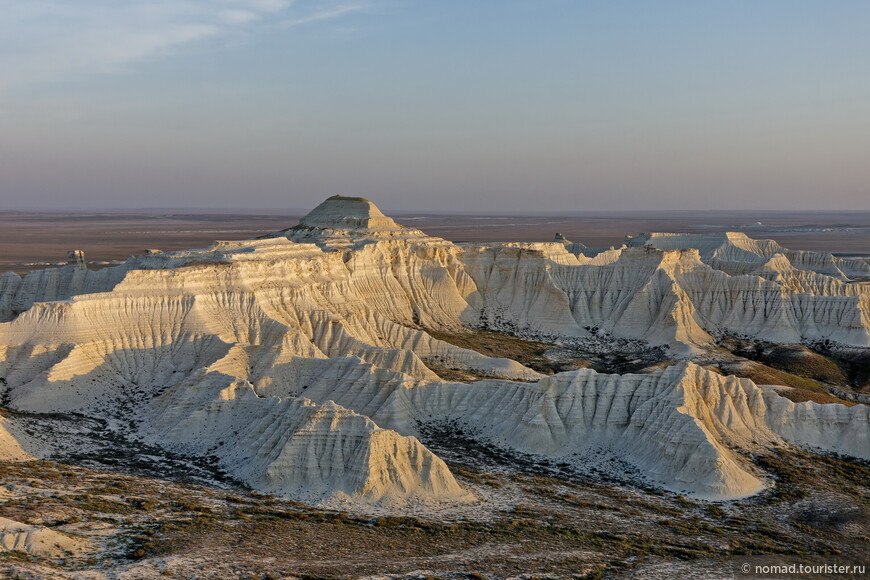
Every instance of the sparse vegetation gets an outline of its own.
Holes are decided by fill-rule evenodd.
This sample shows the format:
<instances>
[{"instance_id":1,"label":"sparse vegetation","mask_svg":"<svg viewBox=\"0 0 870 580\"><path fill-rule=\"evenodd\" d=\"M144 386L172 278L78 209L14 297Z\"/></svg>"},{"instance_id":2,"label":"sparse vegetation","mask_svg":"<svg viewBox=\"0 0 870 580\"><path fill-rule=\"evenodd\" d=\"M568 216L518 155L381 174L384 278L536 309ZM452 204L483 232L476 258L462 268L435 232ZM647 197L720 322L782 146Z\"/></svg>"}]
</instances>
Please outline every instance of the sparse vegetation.
<instances>
[{"instance_id":1,"label":"sparse vegetation","mask_svg":"<svg viewBox=\"0 0 870 580\"><path fill-rule=\"evenodd\" d=\"M477 330L464 333L447 333L427 328L427 333L439 340L495 358L510 358L541 373L550 374L556 372L553 361L546 357L545 353L557 345L549 343L529 340L498 332Z\"/></svg>"},{"instance_id":2,"label":"sparse vegetation","mask_svg":"<svg viewBox=\"0 0 870 580\"><path fill-rule=\"evenodd\" d=\"M113 526L115 533L99 552L70 564L84 570L106 566L138 566L171 554L181 562L220 561L230 552L233 569L221 568L230 576L345 578L362 573L401 573L416 569L431 570L437 578L449 573L499 578L533 572L561 579L582 570L591 575L616 574L650 558L696 562L754 555L823 555L857 558L866 550L870 465L842 458L784 449L756 457L756 462L776 479L775 488L759 496L725 504L701 502L679 495L629 485L598 482L550 465L539 465L493 452L479 465L451 462L452 470L462 483L490 494L496 504L508 496L514 500L502 510L444 521L409 516L365 516L311 508L299 503L239 489L230 493L217 489L41 461L0 464L0 477L6 486L21 491L20 499L7 499L0 508L1 516L63 529L87 529L92 525ZM30 566L53 566L19 553L4 553L0 562ZM464 445L463 437L448 439L442 435L441 445ZM446 556L452 554L471 554L458 560Z\"/></svg>"},{"instance_id":3,"label":"sparse vegetation","mask_svg":"<svg viewBox=\"0 0 870 580\"><path fill-rule=\"evenodd\" d=\"M468 383L486 379L497 378L471 369L456 369L447 367L430 361L426 361L426 366L436 374L441 379L445 381L456 382L464 382Z\"/></svg>"},{"instance_id":4,"label":"sparse vegetation","mask_svg":"<svg viewBox=\"0 0 870 580\"><path fill-rule=\"evenodd\" d=\"M462 348L470 349L490 357L511 359L543 374L551 374L584 368L591 368L602 373L625 373L646 371L656 368L663 368L674 363L665 360L664 349L637 345L637 349L628 348L623 352L596 352L584 350L576 345L565 345L523 338L502 332L477 329L463 333L447 333L427 328L427 333L438 339ZM426 362L428 366L441 377L447 380L470 381L489 377L464 369L446 369Z\"/></svg>"},{"instance_id":5,"label":"sparse vegetation","mask_svg":"<svg viewBox=\"0 0 870 580\"><path fill-rule=\"evenodd\" d=\"M176 381L204 369L213 377L238 366L233 388L257 384L256 392L220 400L246 403L269 391L268 380L285 396L282 384L316 373L319 386L306 391L318 405L327 399L322 386L345 380L320 368L287 361L287 334L268 323L258 339L217 349L206 365L173 362L172 380L161 354L144 365L116 350L105 358L161 372L87 373L80 379L85 390L117 374L133 386L109 401L101 417L1 410L24 420L13 427L34 438L46 424L56 428L52 443L71 436L87 445L52 445L55 460L0 464L0 516L93 540L91 551L49 561L11 551L0 555L0 575L45 576L71 568L89 577L112 569L132 578L144 570L172 577L281 578L342 578L381 574L463 578L643 576L643 564L688 562L693 573L709 562L727 562L743 556L785 555L867 557L870 469L867 463L797 450L784 444L769 452L741 433L717 437L775 482L767 491L744 500L712 503L692 498L686 477L667 480L683 493L664 491L645 475L663 477L663 469L638 470L652 453L642 448L642 439L596 439L598 425L656 425L643 435L687 434L673 416L625 411L649 406L635 396L656 381L630 379L618 387L571 384L582 391L584 401L564 394L558 380L516 389L523 395L544 393L543 404L530 404L517 424L534 426L521 444L487 428L498 419L484 413L452 414L463 406L486 410L480 403L444 397L444 409L407 416L418 428L408 429L447 463L460 484L480 501L465 506L411 498L406 512L397 512L391 494L380 504L367 504L337 493L326 504L346 511L318 508L249 490L220 470L211 452L252 435L280 445L242 449L220 456L225 469L243 465L247 457L279 459L257 476L245 469L233 471L254 486L320 456L317 447L289 463L288 423L275 423L278 428L241 434L241 425L216 434L214 446L192 423L174 449L189 450L192 459L140 442L147 418L137 407L187 385ZM438 339L491 356L513 359L545 374L590 367L601 372L653 372L673 364L662 347L650 348L640 340L614 337L603 328L589 327L590 339L528 340L509 334L520 329L501 309L481 306L492 329L450 333L429 331ZM870 380L870 359L823 344L810 347L773 345L725 338L720 349L696 357L709 368L793 388L783 394L795 401L842 402ZM418 403L399 389L414 384L383 368L391 387L354 398L356 386L335 399L360 413L388 401L374 417L380 418ZM727 392L694 394L688 377L674 392L657 392L653 403L689 408L717 404L723 411L700 426L709 434L743 414L728 410ZM315 496L335 481L346 481L337 469L347 463L347 473L365 470L343 451L361 438L350 430L347 440L327 446L339 450L330 461L322 485L270 484L269 488ZM552 452L552 446L540 444L548 427L555 443L579 441L571 418L596 415L586 441L545 458L532 452ZM466 382L495 378L471 370L444 366L449 358L431 355L428 366L443 379ZM414 449L410 473L424 463L441 470L427 482L450 480L443 464ZM255 425L276 407L263 395L264 412L251 405L238 418ZM330 331L329 342L353 339L364 318ZM663 455L681 458L682 443L698 444L690 435L676 438ZM377 356L393 356L394 336L378 335ZM205 255L179 269L182 276L213 262ZM377 361L364 369L361 383L381 379ZM325 317L331 325L343 324L340 315L362 294ZM699 454L692 457L721 468L720 456ZM405 462L386 454L382 474ZM409 319L417 329L425 318L416 305ZM60 339L50 332L41 347L52 350ZM307 441L321 442L320 431L305 430ZM387 317L372 331L394 330ZM636 444L644 455L617 452ZM513 412L520 396L503 398ZM509 389L491 384L494 399ZM55 370L79 369L73 360ZM256 377L269 364L277 373ZM350 252L323 255L350 260ZM404 432L404 416L391 425ZM178 351L172 358L199 360ZM322 353L332 357L337 353L321 344ZM831 386L854 390L837 395ZM442 392L472 390L444 386ZM196 452L192 442L209 442ZM603 405L584 406L593 397ZM178 399L186 406L198 397ZM234 318L246 320L251 309ZM10 403L7 388L1 402Z\"/></svg>"},{"instance_id":6,"label":"sparse vegetation","mask_svg":"<svg viewBox=\"0 0 870 580\"><path fill-rule=\"evenodd\" d=\"M784 346L767 343L758 343L732 338L724 338L719 344L737 356L748 360L734 362L723 365L723 370L730 374L751 379L757 384L785 385L792 388L781 390L781 395L795 402L813 401L822 404L839 403L851 406L854 402L833 395L827 384L849 390L854 381L849 377L857 375L853 365L820 353L804 346L794 345Z\"/></svg>"}]
</instances>

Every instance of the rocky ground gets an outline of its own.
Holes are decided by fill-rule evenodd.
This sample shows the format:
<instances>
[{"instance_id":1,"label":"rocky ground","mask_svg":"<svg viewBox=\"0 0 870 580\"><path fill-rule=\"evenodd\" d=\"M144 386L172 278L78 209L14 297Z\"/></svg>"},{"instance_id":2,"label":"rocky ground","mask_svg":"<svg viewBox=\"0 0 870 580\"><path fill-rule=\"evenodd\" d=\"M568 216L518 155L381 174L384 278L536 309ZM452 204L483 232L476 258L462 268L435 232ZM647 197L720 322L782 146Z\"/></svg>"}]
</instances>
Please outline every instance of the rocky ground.
<instances>
[{"instance_id":1,"label":"rocky ground","mask_svg":"<svg viewBox=\"0 0 870 580\"><path fill-rule=\"evenodd\" d=\"M732 577L745 562L866 563L870 539L870 465L784 447L753 459L777 479L770 491L741 501L698 502L626 479L613 479L605 468L580 474L563 465L539 461L482 444L443 424L428 430L426 444L446 459L461 483L480 498L476 505L423 518L319 509L253 492L225 481L207 485L191 483L190 473L180 469L178 481L132 474L125 464L96 469L48 461L0 464L0 517L86 540L90 548L50 559L22 551L0 552L0 576L12 578L451 578L595 578L672 577L678 571L694 577Z\"/></svg>"},{"instance_id":2,"label":"rocky ground","mask_svg":"<svg viewBox=\"0 0 870 580\"><path fill-rule=\"evenodd\" d=\"M117 426L83 416L29 413L29 437L48 440L56 451L51 461L0 463L0 516L41 534L48 530L63 538L49 554L0 530L0 577L92 579L117 578L606 578L740 577L742 566L784 563L867 565L870 538L870 464L785 446L756 453L750 460L773 477L769 490L750 498L725 502L698 501L651 486L640 474L603 450L584 458L583 469L498 448L447 422L421 426L422 443L446 461L460 484L478 497L473 505L430 510L423 518L372 507L350 512L310 506L250 491L215 468L209 459L190 460L124 438ZM698 362L719 370L792 387L785 393L798 400L855 403L847 399L867 392L860 353L760 344L723 337L719 349ZM669 363L661 349L622 348L617 355L604 344L564 345L479 331L436 337L490 356L511 358L547 374L588 366L602 372L643 372ZM450 380L476 380L482 377L465 369L432 368ZM3 415L22 414L3 408Z\"/></svg>"}]
</instances>

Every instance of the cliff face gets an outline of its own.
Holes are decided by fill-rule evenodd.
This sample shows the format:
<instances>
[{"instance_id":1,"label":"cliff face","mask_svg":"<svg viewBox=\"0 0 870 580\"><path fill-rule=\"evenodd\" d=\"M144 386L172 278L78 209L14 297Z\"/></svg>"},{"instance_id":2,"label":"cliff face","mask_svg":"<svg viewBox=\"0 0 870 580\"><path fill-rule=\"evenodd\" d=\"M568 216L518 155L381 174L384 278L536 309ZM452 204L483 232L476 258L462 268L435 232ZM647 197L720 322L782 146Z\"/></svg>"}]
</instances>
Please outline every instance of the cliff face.
<instances>
[{"instance_id":1,"label":"cliff face","mask_svg":"<svg viewBox=\"0 0 870 580\"><path fill-rule=\"evenodd\" d=\"M674 351L685 352L710 344L711 334L728 333L760 340L791 343L826 340L859 347L870 347L870 286L794 267L782 253L754 263L753 273L734 275L705 263L698 249L660 250L650 246L634 246L607 252L606 259L576 257L556 243L543 248L508 245L466 246L460 259L479 290L480 322L490 327L567 337L588 335L591 328L620 337L645 340L652 345L667 345Z\"/></svg>"},{"instance_id":2,"label":"cliff face","mask_svg":"<svg viewBox=\"0 0 870 580\"><path fill-rule=\"evenodd\" d=\"M654 247L663 251L697 249L702 260L715 268L734 274L752 273L773 257L781 256L795 269L827 275L843 281L856 278L870 278L870 265L863 261L842 259L826 253L788 250L772 240L755 240L740 232L724 232L722 233L698 234L650 233L642 234L630 240L629 245L636 246Z\"/></svg>"},{"instance_id":3,"label":"cliff face","mask_svg":"<svg viewBox=\"0 0 870 580\"><path fill-rule=\"evenodd\" d=\"M581 464L602 451L640 468L646 475L669 488L715 499L744 497L764 488L764 477L734 449L749 449L787 441L870 459L870 408L865 406L821 405L812 402L795 404L742 378L724 377L692 363L682 363L648 374L609 375L587 369L557 374L532 383L490 380L467 384L432 381L408 381L407 377L348 360L337 364L309 361L304 375L305 395L317 401L332 401L372 417L377 423L403 433L416 433L419 424L445 422L457 424L475 436L518 451ZM293 397L300 382L284 379L264 391Z\"/></svg>"},{"instance_id":4,"label":"cliff face","mask_svg":"<svg viewBox=\"0 0 870 580\"><path fill-rule=\"evenodd\" d=\"M710 345L712 333L726 332L779 342L826 339L858 347L870 346L870 290L848 280L861 269L827 258L741 241L721 250L720 240L695 239L698 249L652 247L656 244L686 245L684 238L657 237L596 255L573 253L566 243L458 245L398 225L365 199L335 197L324 202L297 226L264 239L217 243L206 249L138 256L117 267L92 272L76 266L0 277L0 387L12 408L35 412L72 412L124 422L133 437L180 453L215 456L227 472L259 489L310 500L344 497L391 505L469 500L444 463L415 439L420 422L451 419L474 427L480 436L521 452L579 459L599 448L623 459L666 487L718 498L748 495L764 487L763 477L732 450L784 440L860 456L867 454L867 406L792 404L746 380L721 377L688 363L647 375L607 375L578 371L545 377L515 361L488 357L435 339L425 330L456 331L472 325L569 340L607 333L688 354ZM495 378L467 385L440 381L427 364L469 369ZM10 427L0 440L8 456L47 453L33 448Z\"/></svg>"}]
</instances>

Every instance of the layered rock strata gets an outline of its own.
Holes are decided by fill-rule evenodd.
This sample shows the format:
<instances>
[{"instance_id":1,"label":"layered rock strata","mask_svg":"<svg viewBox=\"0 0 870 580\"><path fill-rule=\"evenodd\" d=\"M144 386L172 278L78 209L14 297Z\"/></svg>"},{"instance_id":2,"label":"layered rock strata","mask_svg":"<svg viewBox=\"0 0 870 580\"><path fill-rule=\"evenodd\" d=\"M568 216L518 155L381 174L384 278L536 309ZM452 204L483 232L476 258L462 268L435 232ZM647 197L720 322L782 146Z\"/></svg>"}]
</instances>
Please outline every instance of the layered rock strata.
<instances>
[{"instance_id":1,"label":"layered rock strata","mask_svg":"<svg viewBox=\"0 0 870 580\"><path fill-rule=\"evenodd\" d=\"M391 506L470 501L445 464L417 439L425 422L459 422L482 438L519 452L560 458L579 467L595 452L605 452L632 465L651 481L710 498L743 497L764 488L766 478L735 451L788 442L861 457L868 457L868 407L791 402L744 379L724 377L687 362L647 374L611 376L584 369L547 377L513 360L488 357L434 338L426 330L453 333L481 327L564 342L621 338L667 348L679 359L710 347L716 334L727 333L784 343L825 340L855 347L870 347L870 290L851 279L864 276L860 266L734 236L647 235L634 239L629 246L598 252L563 239L550 243L454 244L396 224L365 199L337 197L326 200L295 227L258 240L220 242L201 250L150 253L95 272L74 263L62 268L0 276L0 390L10 408L34 413L77 413L108 420L133 438L190 456L213 456L227 473L258 489L315 502L337 498ZM23 436L12 416L0 428L0 454L10 459L51 454ZM442 381L431 368L467 369L492 378L467 384Z\"/></svg>"}]
</instances>

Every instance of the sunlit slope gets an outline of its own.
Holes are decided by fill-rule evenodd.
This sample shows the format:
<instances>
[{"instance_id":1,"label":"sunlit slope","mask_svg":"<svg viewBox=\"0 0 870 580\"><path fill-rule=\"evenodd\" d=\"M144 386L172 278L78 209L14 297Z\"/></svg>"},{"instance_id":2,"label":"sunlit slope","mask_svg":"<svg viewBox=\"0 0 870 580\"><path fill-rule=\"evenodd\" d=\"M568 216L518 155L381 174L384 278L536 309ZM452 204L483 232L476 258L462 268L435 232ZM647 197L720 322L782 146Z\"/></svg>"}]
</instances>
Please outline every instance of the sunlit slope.
<instances>
[{"instance_id":1,"label":"sunlit slope","mask_svg":"<svg viewBox=\"0 0 870 580\"><path fill-rule=\"evenodd\" d=\"M870 292L849 279L860 267L748 243L717 253L719 240L696 239L699 249L661 249L645 242L593 255L567 243L458 245L398 225L365 199L335 197L324 202L297 226L263 239L216 243L209 248L134 257L118 267L89 272L76 262L64 268L0 276L0 387L10 408L37 413L77 413L111 419L133 437L181 454L214 456L226 472L258 489L311 501L344 498L388 505L469 501L444 463L415 439L421 422L447 420L467 423L481 437L520 452L580 460L597 448L619 457L659 484L717 499L749 495L765 487L764 478L736 451L786 441L859 456L867 456L868 407L793 403L744 379L724 378L688 362L645 375L604 375L582 370L545 377L513 360L490 357L437 340L426 331L452 332L480 327L560 341L625 339L666 348L677 358L708 349L716 334L725 333L779 342L828 341L860 348L870 346ZM492 378L470 384L442 382L429 366L468 369ZM7 456L48 453L15 436L14 424L0 441Z\"/></svg>"}]
</instances>

